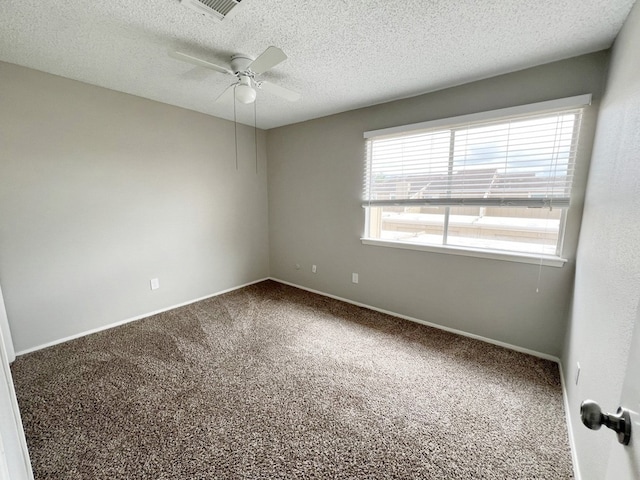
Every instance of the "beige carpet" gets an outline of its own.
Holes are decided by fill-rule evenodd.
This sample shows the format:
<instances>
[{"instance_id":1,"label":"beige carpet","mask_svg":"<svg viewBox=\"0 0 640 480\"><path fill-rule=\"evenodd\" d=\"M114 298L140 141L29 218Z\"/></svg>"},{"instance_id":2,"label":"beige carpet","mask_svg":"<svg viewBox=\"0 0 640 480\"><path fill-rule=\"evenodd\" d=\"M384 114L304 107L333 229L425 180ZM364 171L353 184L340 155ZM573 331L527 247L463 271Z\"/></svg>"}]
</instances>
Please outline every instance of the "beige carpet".
<instances>
[{"instance_id":1,"label":"beige carpet","mask_svg":"<svg viewBox=\"0 0 640 480\"><path fill-rule=\"evenodd\" d=\"M17 358L12 368L36 479L264 479L287 478L474 479L572 479L571 465L557 364L267 281L143 320Z\"/></svg>"}]
</instances>

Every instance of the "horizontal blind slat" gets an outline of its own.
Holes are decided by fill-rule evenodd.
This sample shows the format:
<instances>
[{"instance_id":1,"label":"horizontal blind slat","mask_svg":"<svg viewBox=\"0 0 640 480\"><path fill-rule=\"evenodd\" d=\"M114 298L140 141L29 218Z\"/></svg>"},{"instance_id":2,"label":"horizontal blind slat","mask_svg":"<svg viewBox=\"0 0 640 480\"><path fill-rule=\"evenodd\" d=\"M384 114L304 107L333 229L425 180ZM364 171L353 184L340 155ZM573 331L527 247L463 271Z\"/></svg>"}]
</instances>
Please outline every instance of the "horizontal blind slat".
<instances>
[{"instance_id":1,"label":"horizontal blind slat","mask_svg":"<svg viewBox=\"0 0 640 480\"><path fill-rule=\"evenodd\" d=\"M366 208L386 206L473 206L488 207L492 206L509 207L526 207L537 208L548 207L567 208L570 203L570 198L565 196L554 199L536 198L503 197L482 199L476 198L443 198L425 199L393 200L374 200L362 202L362 206Z\"/></svg>"},{"instance_id":2,"label":"horizontal blind slat","mask_svg":"<svg viewBox=\"0 0 640 480\"><path fill-rule=\"evenodd\" d=\"M528 199L534 203L561 202L571 191L577 143L574 133L580 119L580 110L467 125L441 130L416 133L405 133L396 137L372 138L367 139L367 153L368 157L364 197L372 202L389 202L394 206L400 202L459 202L482 201L503 202L505 198ZM454 151L450 151L452 143Z\"/></svg>"}]
</instances>

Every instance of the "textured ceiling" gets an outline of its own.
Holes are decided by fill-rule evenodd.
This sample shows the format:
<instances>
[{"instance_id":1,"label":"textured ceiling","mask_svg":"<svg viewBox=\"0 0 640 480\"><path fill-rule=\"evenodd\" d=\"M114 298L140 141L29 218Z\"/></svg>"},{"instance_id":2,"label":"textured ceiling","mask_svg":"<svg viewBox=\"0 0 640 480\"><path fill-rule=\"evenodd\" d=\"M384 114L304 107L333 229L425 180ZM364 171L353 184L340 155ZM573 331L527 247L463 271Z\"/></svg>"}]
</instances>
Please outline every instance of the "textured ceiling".
<instances>
[{"instance_id":1,"label":"textured ceiling","mask_svg":"<svg viewBox=\"0 0 640 480\"><path fill-rule=\"evenodd\" d=\"M327 0L323 1L277 0L243 0L234 17L217 24L180 4L178 0L76 0L54 1L30 0L1 0L0 5L0 60L232 120L233 104L213 101L234 79L229 76L175 60L167 55L169 50L177 50L226 66L232 53L242 53L257 57L269 44L281 47L290 58L265 74L263 78L303 94L302 101L291 103L260 91L257 106L258 127L270 128L436 90L610 47L635 0L404 0L396 3L385 0ZM240 121L253 123L253 108L239 109Z\"/></svg>"}]
</instances>

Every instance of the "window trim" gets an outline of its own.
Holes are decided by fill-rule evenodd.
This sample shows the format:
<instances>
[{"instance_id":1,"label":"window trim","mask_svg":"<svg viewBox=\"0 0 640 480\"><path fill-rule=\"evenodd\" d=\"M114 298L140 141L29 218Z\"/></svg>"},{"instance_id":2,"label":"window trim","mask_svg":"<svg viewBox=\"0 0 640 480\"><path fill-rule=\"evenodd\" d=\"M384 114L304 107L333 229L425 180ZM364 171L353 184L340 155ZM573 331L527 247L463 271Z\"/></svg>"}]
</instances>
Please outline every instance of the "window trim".
<instances>
[{"instance_id":1,"label":"window trim","mask_svg":"<svg viewBox=\"0 0 640 480\"><path fill-rule=\"evenodd\" d=\"M504 251L485 249L475 249L471 247L463 247L447 245L437 245L417 244L363 237L360 242L364 245L376 246L436 253L443 254L448 254L505 261L555 267L563 267L569 260L562 257L550 255L541 255Z\"/></svg>"},{"instance_id":2,"label":"window trim","mask_svg":"<svg viewBox=\"0 0 640 480\"><path fill-rule=\"evenodd\" d=\"M525 115L550 113L557 111L583 108L592 104L592 94L584 94L575 96L494 110L451 117L364 132L363 137L367 140L380 138L441 128L445 129L464 124L505 119ZM362 237L361 241L363 245L381 246L404 249L484 258L557 267L562 267L568 260L562 257L569 199L562 199L559 205L553 205L562 209L562 214L556 255L525 253L447 245L416 244L397 241L366 237ZM365 214L365 232L369 232L369 214ZM375 202L379 207L383 204L394 205L393 200ZM363 208L374 206L372 202L362 201ZM429 202L422 200L421 204L429 203L438 204L437 200ZM412 203L405 200L403 204ZM465 202L467 205L474 202ZM447 231L446 224L444 236Z\"/></svg>"},{"instance_id":3,"label":"window trim","mask_svg":"<svg viewBox=\"0 0 640 480\"><path fill-rule=\"evenodd\" d=\"M584 94L571 97L522 105L500 109L463 115L399 126L369 131L365 131L363 135L366 139L400 134L425 130L429 130L440 127L445 128L464 123L496 120L513 116L550 112L557 110L576 108L582 108L592 104L592 94Z\"/></svg>"}]
</instances>

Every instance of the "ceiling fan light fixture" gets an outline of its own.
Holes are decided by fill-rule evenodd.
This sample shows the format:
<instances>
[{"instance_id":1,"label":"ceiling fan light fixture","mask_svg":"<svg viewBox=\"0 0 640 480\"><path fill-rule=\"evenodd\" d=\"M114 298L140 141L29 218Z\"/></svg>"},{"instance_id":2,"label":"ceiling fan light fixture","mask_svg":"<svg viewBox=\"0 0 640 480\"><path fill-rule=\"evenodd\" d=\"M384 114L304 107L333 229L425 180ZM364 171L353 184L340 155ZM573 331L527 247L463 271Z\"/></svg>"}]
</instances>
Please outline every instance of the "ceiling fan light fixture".
<instances>
[{"instance_id":1,"label":"ceiling fan light fixture","mask_svg":"<svg viewBox=\"0 0 640 480\"><path fill-rule=\"evenodd\" d=\"M256 98L256 93L255 89L248 85L244 84L240 84L235 87L235 98L240 102L244 104L249 104L254 102Z\"/></svg>"},{"instance_id":2,"label":"ceiling fan light fixture","mask_svg":"<svg viewBox=\"0 0 640 480\"><path fill-rule=\"evenodd\" d=\"M249 104L254 102L256 98L256 90L252 87L250 77L243 75L239 75L239 84L236 85L235 90L235 98L240 102L244 104Z\"/></svg>"}]
</instances>

